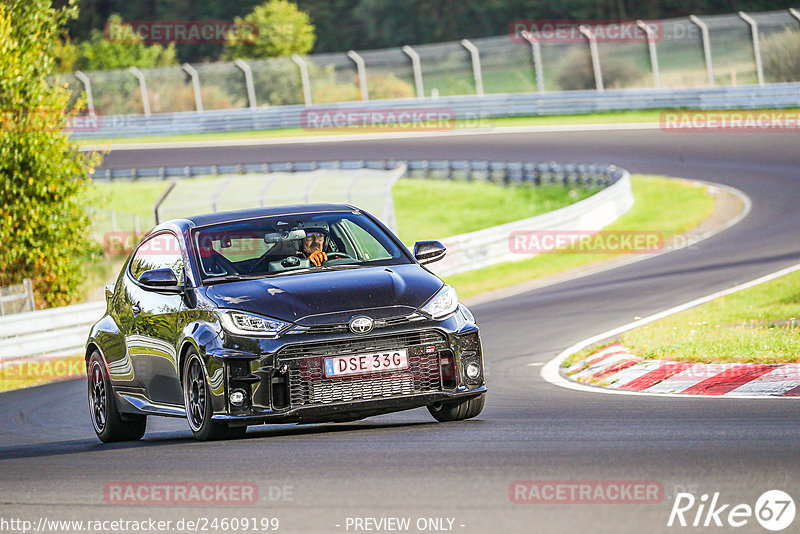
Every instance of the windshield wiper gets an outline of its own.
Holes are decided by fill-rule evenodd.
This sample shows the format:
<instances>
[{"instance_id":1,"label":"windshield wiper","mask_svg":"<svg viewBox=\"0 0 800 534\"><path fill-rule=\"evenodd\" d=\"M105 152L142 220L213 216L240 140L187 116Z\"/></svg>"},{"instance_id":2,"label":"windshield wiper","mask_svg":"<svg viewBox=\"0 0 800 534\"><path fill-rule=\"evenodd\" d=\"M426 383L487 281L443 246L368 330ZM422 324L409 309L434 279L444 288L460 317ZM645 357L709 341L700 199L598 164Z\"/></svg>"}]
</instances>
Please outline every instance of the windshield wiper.
<instances>
[{"instance_id":1,"label":"windshield wiper","mask_svg":"<svg viewBox=\"0 0 800 534\"><path fill-rule=\"evenodd\" d=\"M365 265L357 264L343 264L339 265L333 265L329 266L323 265L318 267L316 266L304 268L293 269L289 269L282 271L265 275L267 277L276 277L294 274L313 272L319 272L341 270L352 268L356 268L365 267Z\"/></svg>"},{"instance_id":2,"label":"windshield wiper","mask_svg":"<svg viewBox=\"0 0 800 534\"><path fill-rule=\"evenodd\" d=\"M264 277L264 274L252 274L248 275L236 274L230 274L226 275L222 275L205 278L203 281L206 283L212 283L234 281L246 280L250 280Z\"/></svg>"}]
</instances>

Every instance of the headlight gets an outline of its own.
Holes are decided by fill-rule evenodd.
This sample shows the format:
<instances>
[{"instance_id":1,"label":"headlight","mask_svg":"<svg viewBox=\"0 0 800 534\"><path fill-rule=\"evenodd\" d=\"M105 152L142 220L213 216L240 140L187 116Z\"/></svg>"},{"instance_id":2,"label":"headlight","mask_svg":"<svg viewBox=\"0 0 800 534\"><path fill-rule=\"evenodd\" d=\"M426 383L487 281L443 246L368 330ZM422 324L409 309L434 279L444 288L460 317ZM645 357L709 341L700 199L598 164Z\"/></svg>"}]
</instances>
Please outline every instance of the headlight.
<instances>
[{"instance_id":1,"label":"headlight","mask_svg":"<svg viewBox=\"0 0 800 534\"><path fill-rule=\"evenodd\" d=\"M458 303L458 298L455 289L448 285L445 285L419 310L434 319L440 319L453 313L457 309Z\"/></svg>"},{"instance_id":2,"label":"headlight","mask_svg":"<svg viewBox=\"0 0 800 534\"><path fill-rule=\"evenodd\" d=\"M240 312L221 312L219 315L223 328L230 333L238 335L249 336L259 336L274 337L285 328L289 326L289 323L273 319L262 317Z\"/></svg>"}]
</instances>

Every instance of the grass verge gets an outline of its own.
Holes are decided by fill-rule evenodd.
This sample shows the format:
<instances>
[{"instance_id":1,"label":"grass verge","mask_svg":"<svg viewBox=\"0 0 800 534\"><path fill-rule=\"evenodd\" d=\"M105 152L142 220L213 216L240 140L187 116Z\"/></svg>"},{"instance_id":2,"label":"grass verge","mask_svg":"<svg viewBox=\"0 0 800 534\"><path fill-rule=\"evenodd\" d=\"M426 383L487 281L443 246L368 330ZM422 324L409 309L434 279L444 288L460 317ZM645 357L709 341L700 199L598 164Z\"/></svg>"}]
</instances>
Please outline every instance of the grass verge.
<instances>
[{"instance_id":1,"label":"grass verge","mask_svg":"<svg viewBox=\"0 0 800 534\"><path fill-rule=\"evenodd\" d=\"M707 303L622 334L621 342L635 354L650 359L663 359L677 361L715 363L775 363L800 362L800 272L795 272L772 281L716 299Z\"/></svg>"},{"instance_id":2,"label":"grass verge","mask_svg":"<svg viewBox=\"0 0 800 534\"><path fill-rule=\"evenodd\" d=\"M22 359L3 363L0 369L0 392L13 390L78 377L85 375L85 361L82 355L73 355L60 357Z\"/></svg>"},{"instance_id":3,"label":"grass verge","mask_svg":"<svg viewBox=\"0 0 800 534\"><path fill-rule=\"evenodd\" d=\"M540 126L582 124L645 123L658 123L663 112L676 110L656 109L657 110L627 111L573 115L556 115L548 116L484 118L472 120L459 120L455 122L454 130L465 129L516 126ZM169 136L152 136L121 138L80 139L75 141L85 145L100 145L120 143L151 143L222 140L259 139L310 136L323 136L362 133L388 133L404 130L385 128L377 128L371 131L362 129L329 131L318 129L286 128L286 129L194 134L180 134ZM774 110L770 109L760 110L747 110L751 112L773 112L796 113L800 108Z\"/></svg>"},{"instance_id":4,"label":"grass verge","mask_svg":"<svg viewBox=\"0 0 800 534\"><path fill-rule=\"evenodd\" d=\"M630 211L603 230L624 232L648 230L661 233L665 241L698 225L713 212L714 202L705 187L656 176L634 175L631 180L635 203ZM532 279L562 272L612 258L621 254L599 253L569 253L565 252L542 254L521 261L504 263L447 277L446 281L455 287L460 297L465 298L487 291L499 289L521 283Z\"/></svg>"}]
</instances>

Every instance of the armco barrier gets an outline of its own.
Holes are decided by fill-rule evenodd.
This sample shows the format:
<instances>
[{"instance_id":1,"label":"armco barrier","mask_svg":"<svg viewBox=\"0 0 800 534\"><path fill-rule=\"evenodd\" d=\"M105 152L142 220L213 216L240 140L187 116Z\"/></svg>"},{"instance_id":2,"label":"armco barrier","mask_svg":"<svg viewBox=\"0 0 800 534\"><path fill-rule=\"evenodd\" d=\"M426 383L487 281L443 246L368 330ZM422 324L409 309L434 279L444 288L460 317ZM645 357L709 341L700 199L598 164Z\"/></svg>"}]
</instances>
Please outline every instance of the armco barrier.
<instances>
[{"instance_id":1,"label":"armco barrier","mask_svg":"<svg viewBox=\"0 0 800 534\"><path fill-rule=\"evenodd\" d=\"M106 302L89 303L10 315L0 318L0 363L16 358L43 354L50 355L73 354L82 352L87 338L90 326L102 316L106 308Z\"/></svg>"},{"instance_id":2,"label":"armco barrier","mask_svg":"<svg viewBox=\"0 0 800 534\"><path fill-rule=\"evenodd\" d=\"M434 110L448 109L456 118L467 122L454 128L483 127L486 118L592 113L629 110L665 109L688 109L707 110L730 109L754 109L800 107L800 82L759 85L714 87L681 89L623 89L599 91L590 90L541 93L516 93L452 96L438 98L378 100L366 102L352 102L307 106L300 105L166 113L149 115L117 115L101 117L96 128L75 129L71 134L72 138L116 138L197 133L217 133L235 131L266 130L303 127L302 113L312 110L368 110L373 111L397 109Z\"/></svg>"},{"instance_id":3,"label":"armco barrier","mask_svg":"<svg viewBox=\"0 0 800 534\"><path fill-rule=\"evenodd\" d=\"M465 234L441 239L449 251L444 259L429 266L438 274L447 275L525 257L511 253L508 246L509 232L516 230L556 230L587 231L598 230L623 214L634 204L628 171L614 166L586 165L567 165L552 163L515 162L441 161L413 160L405 162L314 162L266 164L266 170L295 170L323 168L394 168L404 163L407 167L407 176L429 178L496 181L503 183L557 184L594 186L604 188L586 199L555 211L535 217ZM106 307L105 301L11 315L0 318L0 366L5 361L31 356L73 354L82 352L91 325L103 315ZM128 169L122 175L111 172L99 176L113 179L158 176L150 170ZM239 166L240 171L264 172L264 165ZM208 168L188 168L187 176L207 173Z\"/></svg>"}]
</instances>

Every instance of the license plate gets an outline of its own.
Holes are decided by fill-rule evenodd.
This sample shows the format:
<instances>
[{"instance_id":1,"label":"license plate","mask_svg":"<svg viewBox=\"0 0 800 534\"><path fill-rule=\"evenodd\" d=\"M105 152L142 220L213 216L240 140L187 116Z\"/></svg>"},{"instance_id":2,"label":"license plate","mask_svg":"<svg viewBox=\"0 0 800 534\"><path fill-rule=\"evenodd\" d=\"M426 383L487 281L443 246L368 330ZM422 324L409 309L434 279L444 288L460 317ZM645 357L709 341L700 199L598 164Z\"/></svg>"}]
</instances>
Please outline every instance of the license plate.
<instances>
[{"instance_id":1,"label":"license plate","mask_svg":"<svg viewBox=\"0 0 800 534\"><path fill-rule=\"evenodd\" d=\"M374 353L331 357L325 358L325 377L331 377L357 375L406 369L409 367L407 349L399 349Z\"/></svg>"}]
</instances>

